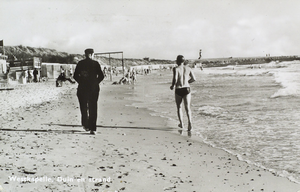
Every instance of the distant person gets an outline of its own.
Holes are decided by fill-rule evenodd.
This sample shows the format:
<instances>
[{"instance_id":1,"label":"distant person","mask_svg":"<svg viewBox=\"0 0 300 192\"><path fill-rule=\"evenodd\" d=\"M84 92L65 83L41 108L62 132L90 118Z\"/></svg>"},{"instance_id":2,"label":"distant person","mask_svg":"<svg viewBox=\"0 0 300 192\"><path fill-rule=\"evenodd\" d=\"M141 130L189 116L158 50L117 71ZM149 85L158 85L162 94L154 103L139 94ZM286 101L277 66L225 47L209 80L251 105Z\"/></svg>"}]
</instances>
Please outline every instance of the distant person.
<instances>
[{"instance_id":1,"label":"distant person","mask_svg":"<svg viewBox=\"0 0 300 192\"><path fill-rule=\"evenodd\" d=\"M201 62L200 62L199 66L202 71L203 71L203 66Z\"/></svg>"},{"instance_id":2,"label":"distant person","mask_svg":"<svg viewBox=\"0 0 300 192\"><path fill-rule=\"evenodd\" d=\"M108 71L106 67L105 66L103 71L104 75L105 80L107 77L107 75Z\"/></svg>"},{"instance_id":3,"label":"distant person","mask_svg":"<svg viewBox=\"0 0 300 192\"><path fill-rule=\"evenodd\" d=\"M90 134L96 134L97 109L97 103L99 95L100 88L99 83L104 80L104 75L100 65L97 61L93 60L94 56L94 49L85 49L85 59L78 62L74 74L74 78L78 83L77 95L79 102L81 114L81 122L83 127L86 131L90 131Z\"/></svg>"},{"instance_id":4,"label":"distant person","mask_svg":"<svg viewBox=\"0 0 300 192\"><path fill-rule=\"evenodd\" d=\"M124 85L124 81L126 84L131 84L131 72L129 68L127 72L125 75L125 79L123 79L122 82ZM123 80L127 80L125 81Z\"/></svg>"},{"instance_id":5,"label":"distant person","mask_svg":"<svg viewBox=\"0 0 300 192\"><path fill-rule=\"evenodd\" d=\"M131 77L133 84L136 83L137 79L137 76L135 68L132 69Z\"/></svg>"},{"instance_id":6,"label":"distant person","mask_svg":"<svg viewBox=\"0 0 300 192\"><path fill-rule=\"evenodd\" d=\"M33 72L34 79L33 80L34 82L38 82L37 76L38 74L38 70L35 68Z\"/></svg>"},{"instance_id":7,"label":"distant person","mask_svg":"<svg viewBox=\"0 0 300 192\"><path fill-rule=\"evenodd\" d=\"M60 73L59 77L60 75L62 79L65 79L66 77L65 70L61 65L60 68Z\"/></svg>"},{"instance_id":8,"label":"distant person","mask_svg":"<svg viewBox=\"0 0 300 192\"><path fill-rule=\"evenodd\" d=\"M22 73L22 76L25 78L26 82L28 78L28 74L25 69Z\"/></svg>"},{"instance_id":9,"label":"distant person","mask_svg":"<svg viewBox=\"0 0 300 192\"><path fill-rule=\"evenodd\" d=\"M202 55L202 49L200 49L199 52L199 58L197 59L201 59Z\"/></svg>"},{"instance_id":10,"label":"distant person","mask_svg":"<svg viewBox=\"0 0 300 192\"><path fill-rule=\"evenodd\" d=\"M64 76L65 78L65 70L61 65L60 67L60 75Z\"/></svg>"},{"instance_id":11,"label":"distant person","mask_svg":"<svg viewBox=\"0 0 300 192\"><path fill-rule=\"evenodd\" d=\"M176 62L178 66L173 68L173 77L172 84L170 87L171 90L173 90L175 86L175 99L177 108L177 112L179 120L179 125L178 125L180 128L184 128L183 121L182 105L182 101L184 101L184 104L188 119L188 131L191 131L192 127L192 116L190 107L191 99L190 83L191 83L197 80L196 79L194 73L193 73L191 68L186 65L184 65L184 60L185 62L184 56L180 55L178 55L176 61Z\"/></svg>"},{"instance_id":12,"label":"distant person","mask_svg":"<svg viewBox=\"0 0 300 192\"><path fill-rule=\"evenodd\" d=\"M27 73L27 82L30 83L32 82L32 75L30 70L28 68Z\"/></svg>"},{"instance_id":13,"label":"distant person","mask_svg":"<svg viewBox=\"0 0 300 192\"><path fill-rule=\"evenodd\" d=\"M70 77L68 78L65 79L69 81L72 83L72 84L76 82L74 81L73 76L73 70L71 66L68 71L69 72L68 76Z\"/></svg>"},{"instance_id":14,"label":"distant person","mask_svg":"<svg viewBox=\"0 0 300 192\"><path fill-rule=\"evenodd\" d=\"M115 68L115 73L117 77L119 72L118 70L119 69Z\"/></svg>"},{"instance_id":15,"label":"distant person","mask_svg":"<svg viewBox=\"0 0 300 192\"><path fill-rule=\"evenodd\" d=\"M66 70L62 67L64 66L60 66L60 73L64 73L65 71Z\"/></svg>"},{"instance_id":16,"label":"distant person","mask_svg":"<svg viewBox=\"0 0 300 192\"><path fill-rule=\"evenodd\" d=\"M60 70L60 74L56 80L56 87L60 87L62 86L62 82L68 81L73 84L76 82L74 81L69 77L66 76L65 70L61 65Z\"/></svg>"},{"instance_id":17,"label":"distant person","mask_svg":"<svg viewBox=\"0 0 300 192\"><path fill-rule=\"evenodd\" d=\"M69 69L69 76L72 77L73 75L73 70L71 66Z\"/></svg>"}]
</instances>

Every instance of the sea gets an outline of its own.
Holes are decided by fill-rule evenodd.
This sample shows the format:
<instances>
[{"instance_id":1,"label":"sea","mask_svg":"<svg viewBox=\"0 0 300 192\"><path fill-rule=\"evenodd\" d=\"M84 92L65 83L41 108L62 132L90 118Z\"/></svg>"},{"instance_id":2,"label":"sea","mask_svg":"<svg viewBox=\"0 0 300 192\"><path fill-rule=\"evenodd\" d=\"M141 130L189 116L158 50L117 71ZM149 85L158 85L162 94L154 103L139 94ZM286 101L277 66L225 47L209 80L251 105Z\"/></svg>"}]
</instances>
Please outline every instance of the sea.
<instances>
[{"instance_id":1,"label":"sea","mask_svg":"<svg viewBox=\"0 0 300 192\"><path fill-rule=\"evenodd\" d=\"M274 62L258 65L240 65L199 69L194 67L193 71L196 75L197 81L191 84L192 103L193 127L191 134L178 128L179 133L188 135L194 137L198 137L211 146L222 149L237 156L241 160L268 170L279 176L286 177L294 182L300 183L300 79L300 61L290 61L286 62ZM133 106L146 108L152 111L151 115L160 116L167 119L168 125L176 129L179 122L177 116L174 93L170 88L172 77L172 69L165 69L153 72L148 75L138 76L136 84L132 86L133 92L136 96ZM184 121L187 128L187 119L184 110Z\"/></svg>"}]
</instances>

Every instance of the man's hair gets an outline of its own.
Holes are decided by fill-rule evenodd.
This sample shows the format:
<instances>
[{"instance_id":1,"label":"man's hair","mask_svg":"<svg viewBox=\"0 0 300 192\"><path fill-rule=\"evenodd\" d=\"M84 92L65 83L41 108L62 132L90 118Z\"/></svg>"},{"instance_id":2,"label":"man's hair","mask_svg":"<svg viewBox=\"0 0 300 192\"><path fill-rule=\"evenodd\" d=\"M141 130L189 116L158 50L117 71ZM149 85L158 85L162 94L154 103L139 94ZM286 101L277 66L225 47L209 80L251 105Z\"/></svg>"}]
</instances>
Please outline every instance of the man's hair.
<instances>
[{"instance_id":1,"label":"man's hair","mask_svg":"<svg viewBox=\"0 0 300 192\"><path fill-rule=\"evenodd\" d=\"M184 62L185 60L183 55L178 55L176 61L176 62L178 65Z\"/></svg>"}]
</instances>

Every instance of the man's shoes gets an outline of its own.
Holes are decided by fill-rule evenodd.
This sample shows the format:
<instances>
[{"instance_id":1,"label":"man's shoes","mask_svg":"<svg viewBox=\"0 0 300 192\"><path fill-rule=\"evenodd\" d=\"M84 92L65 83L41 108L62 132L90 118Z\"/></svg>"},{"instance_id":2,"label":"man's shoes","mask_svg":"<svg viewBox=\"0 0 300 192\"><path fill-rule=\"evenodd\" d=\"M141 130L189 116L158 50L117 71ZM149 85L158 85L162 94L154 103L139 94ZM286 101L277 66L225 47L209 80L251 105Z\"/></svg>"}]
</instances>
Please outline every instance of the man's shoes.
<instances>
[{"instance_id":1,"label":"man's shoes","mask_svg":"<svg viewBox=\"0 0 300 192\"><path fill-rule=\"evenodd\" d=\"M93 135L97 135L97 132L95 131L90 131L90 134Z\"/></svg>"},{"instance_id":2,"label":"man's shoes","mask_svg":"<svg viewBox=\"0 0 300 192\"><path fill-rule=\"evenodd\" d=\"M83 128L85 131L89 131L91 130L87 127L83 126Z\"/></svg>"}]
</instances>

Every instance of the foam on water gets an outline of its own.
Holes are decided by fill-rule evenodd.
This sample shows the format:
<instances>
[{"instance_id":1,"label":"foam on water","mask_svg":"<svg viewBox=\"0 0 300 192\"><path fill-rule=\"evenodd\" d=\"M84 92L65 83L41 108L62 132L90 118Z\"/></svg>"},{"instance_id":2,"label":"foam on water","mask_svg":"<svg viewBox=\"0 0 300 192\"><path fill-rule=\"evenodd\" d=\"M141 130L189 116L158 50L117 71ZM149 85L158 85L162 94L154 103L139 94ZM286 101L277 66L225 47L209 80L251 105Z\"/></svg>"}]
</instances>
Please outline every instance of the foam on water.
<instances>
[{"instance_id":1,"label":"foam on water","mask_svg":"<svg viewBox=\"0 0 300 192\"><path fill-rule=\"evenodd\" d=\"M226 116L227 113L226 110L220 107L210 106L203 106L199 108L198 109L198 113L201 115L207 116L216 117Z\"/></svg>"},{"instance_id":2,"label":"foam on water","mask_svg":"<svg viewBox=\"0 0 300 192\"><path fill-rule=\"evenodd\" d=\"M277 83L281 84L282 88L280 89L275 93L271 96L272 98L284 96L300 96L300 77L299 75L300 71L299 64L297 65L292 65L288 68L282 70L278 70L273 72Z\"/></svg>"}]
</instances>

